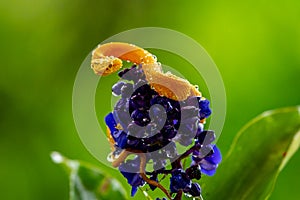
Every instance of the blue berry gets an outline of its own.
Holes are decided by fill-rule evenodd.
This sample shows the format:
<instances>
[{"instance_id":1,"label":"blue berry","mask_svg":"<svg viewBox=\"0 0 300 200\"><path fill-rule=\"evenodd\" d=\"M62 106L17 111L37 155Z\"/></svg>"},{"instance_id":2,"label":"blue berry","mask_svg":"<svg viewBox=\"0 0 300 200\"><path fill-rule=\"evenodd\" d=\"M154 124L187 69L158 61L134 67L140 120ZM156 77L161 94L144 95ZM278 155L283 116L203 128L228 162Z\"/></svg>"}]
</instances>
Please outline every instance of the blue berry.
<instances>
[{"instance_id":1,"label":"blue berry","mask_svg":"<svg viewBox=\"0 0 300 200\"><path fill-rule=\"evenodd\" d=\"M129 69L125 69L125 70L119 72L118 75L123 79L131 81L136 81L140 79L145 79L145 76L142 70L142 69L141 68L135 65L133 66Z\"/></svg>"},{"instance_id":2,"label":"blue berry","mask_svg":"<svg viewBox=\"0 0 300 200\"><path fill-rule=\"evenodd\" d=\"M203 145L205 145L205 146L210 144L214 141L216 137L214 131L210 130L206 130L208 131L204 131L198 134L195 139L196 139L196 142L198 142Z\"/></svg>"},{"instance_id":3,"label":"blue berry","mask_svg":"<svg viewBox=\"0 0 300 200\"><path fill-rule=\"evenodd\" d=\"M141 186L145 184L145 182L139 173L139 168L140 162L139 164L139 159L136 159L132 160L128 160L124 163L122 163L119 167L119 169L123 176L127 179L128 182L132 187L131 197L132 195L133 197L137 190L138 185L139 186Z\"/></svg>"},{"instance_id":4,"label":"blue berry","mask_svg":"<svg viewBox=\"0 0 300 200\"><path fill-rule=\"evenodd\" d=\"M113 94L117 96L121 95L121 89L126 83L122 81L121 81L117 82L117 83L113 85L112 90Z\"/></svg>"},{"instance_id":5,"label":"blue berry","mask_svg":"<svg viewBox=\"0 0 300 200\"><path fill-rule=\"evenodd\" d=\"M163 137L167 139L171 139L175 137L177 133L177 131L174 127L170 125L166 125L166 127L165 125L161 131L163 135Z\"/></svg>"},{"instance_id":6,"label":"blue berry","mask_svg":"<svg viewBox=\"0 0 300 200\"><path fill-rule=\"evenodd\" d=\"M116 128L117 124L112 113L109 113L105 118L106 125L107 125L110 130L111 134L112 133L116 131L118 130Z\"/></svg>"},{"instance_id":7,"label":"blue berry","mask_svg":"<svg viewBox=\"0 0 300 200\"><path fill-rule=\"evenodd\" d=\"M213 175L222 159L221 153L217 147L212 144L216 137L214 132L210 130L203 130L203 125L201 120L210 116L211 112L209 105L209 101L199 96L192 96L183 101L176 101L160 95L149 86L141 66L134 65L130 68L119 72L119 76L126 81L120 81L112 86L112 92L116 95L121 97L114 107L114 110L105 117L105 122L115 143L115 150L112 155L118 156L124 149L133 151L146 153L151 152L151 154L145 154L147 165L152 159L152 166L154 170L151 172L146 172L150 179L157 182L159 174L171 174L170 181L170 187L171 193L176 193L182 191L195 197L201 195L201 190L200 185L191 181L194 179L200 180L202 173L209 175ZM139 169L141 160L137 157L131 160L127 159L120 164L119 169L130 185L132 186L131 195L134 196L138 188L146 183L141 176ZM184 170L176 148L177 143L186 146L191 145L187 151L183 153L185 156L192 156L192 165ZM166 165L168 160L172 162L172 168L168 169ZM149 185L152 190L157 187Z\"/></svg>"},{"instance_id":8,"label":"blue berry","mask_svg":"<svg viewBox=\"0 0 300 200\"><path fill-rule=\"evenodd\" d=\"M199 165L194 165L186 169L186 173L190 179L195 179L200 180L201 176L201 170Z\"/></svg>"},{"instance_id":9,"label":"blue berry","mask_svg":"<svg viewBox=\"0 0 300 200\"><path fill-rule=\"evenodd\" d=\"M191 188L189 191L189 195L190 194L194 197L199 197L201 194L201 188L199 184L197 183L192 183Z\"/></svg>"},{"instance_id":10,"label":"blue berry","mask_svg":"<svg viewBox=\"0 0 300 200\"><path fill-rule=\"evenodd\" d=\"M211 114L211 109L209 107L210 102L207 100L200 100L199 103L200 115L200 119L203 119L209 117Z\"/></svg>"},{"instance_id":11,"label":"blue berry","mask_svg":"<svg viewBox=\"0 0 300 200\"><path fill-rule=\"evenodd\" d=\"M207 175L211 176L215 174L219 163L221 162L222 158L221 154L219 150L215 145L213 148L213 153L210 155L209 155L200 161L201 171L203 173Z\"/></svg>"},{"instance_id":12,"label":"blue berry","mask_svg":"<svg viewBox=\"0 0 300 200\"><path fill-rule=\"evenodd\" d=\"M124 131L120 130L117 131L116 130L113 134L113 138L115 139L116 144L118 147L123 149L127 147L127 135Z\"/></svg>"},{"instance_id":13,"label":"blue berry","mask_svg":"<svg viewBox=\"0 0 300 200\"><path fill-rule=\"evenodd\" d=\"M129 98L132 94L134 90L133 89L133 85L130 83L126 83L122 86L121 90L121 94L123 98Z\"/></svg>"},{"instance_id":14,"label":"blue berry","mask_svg":"<svg viewBox=\"0 0 300 200\"><path fill-rule=\"evenodd\" d=\"M137 125L142 126L146 126L150 121L150 117L148 112L146 111L141 111L137 109L138 110L134 110L131 115L131 117Z\"/></svg>"},{"instance_id":15,"label":"blue berry","mask_svg":"<svg viewBox=\"0 0 300 200\"><path fill-rule=\"evenodd\" d=\"M188 177L186 173L183 170L179 169L178 169L173 172L170 180L170 189L172 193L175 193L179 191L179 190L183 190L184 192L189 191L189 190L191 187L191 181Z\"/></svg>"}]
</instances>

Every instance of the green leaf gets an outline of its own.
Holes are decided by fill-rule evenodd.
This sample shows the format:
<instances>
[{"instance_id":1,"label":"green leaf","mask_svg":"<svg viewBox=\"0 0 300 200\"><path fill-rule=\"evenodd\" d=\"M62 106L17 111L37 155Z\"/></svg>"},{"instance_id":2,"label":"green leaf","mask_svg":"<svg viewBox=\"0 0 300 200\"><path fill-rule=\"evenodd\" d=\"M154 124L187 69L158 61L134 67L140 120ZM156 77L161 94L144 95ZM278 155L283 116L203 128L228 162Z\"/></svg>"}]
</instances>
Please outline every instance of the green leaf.
<instances>
[{"instance_id":1,"label":"green leaf","mask_svg":"<svg viewBox=\"0 0 300 200\"><path fill-rule=\"evenodd\" d=\"M54 162L61 165L68 171L70 182L70 200L94 200L98 199L105 200L116 199L120 200L124 199L128 199L126 192L122 186L117 180L113 178L108 174L103 172L99 169L87 163L76 160L71 160L66 158L57 152L52 152L51 156L53 161Z\"/></svg>"},{"instance_id":2,"label":"green leaf","mask_svg":"<svg viewBox=\"0 0 300 200\"><path fill-rule=\"evenodd\" d=\"M139 188L140 192L141 191L145 198L143 199L149 200L153 200L151 196L149 195L147 191L140 187Z\"/></svg>"},{"instance_id":3,"label":"green leaf","mask_svg":"<svg viewBox=\"0 0 300 200\"><path fill-rule=\"evenodd\" d=\"M215 176L211 177L203 177L202 181L203 197L206 200L217 200L221 199L240 200L246 199L251 200L268 199L274 187L278 175L299 147L300 143L300 107L294 107L292 108L285 108L266 112L251 121L243 127L236 137L227 156L220 165Z\"/></svg>"}]
</instances>

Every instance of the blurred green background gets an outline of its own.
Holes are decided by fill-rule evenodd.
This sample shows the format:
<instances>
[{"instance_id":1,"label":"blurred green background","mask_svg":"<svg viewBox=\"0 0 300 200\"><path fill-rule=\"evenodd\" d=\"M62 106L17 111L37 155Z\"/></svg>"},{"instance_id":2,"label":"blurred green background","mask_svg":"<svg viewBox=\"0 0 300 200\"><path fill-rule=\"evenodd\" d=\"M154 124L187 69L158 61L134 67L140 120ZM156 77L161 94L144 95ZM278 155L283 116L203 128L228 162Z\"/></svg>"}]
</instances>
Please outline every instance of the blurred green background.
<instances>
[{"instance_id":1,"label":"blurred green background","mask_svg":"<svg viewBox=\"0 0 300 200\"><path fill-rule=\"evenodd\" d=\"M97 164L96 160L90 155L80 141L75 128L72 115L72 89L77 70L85 57L98 43L112 35L128 29L147 26L157 26L173 29L184 33L198 41L209 53L219 68L223 78L227 94L227 116L222 135L218 143L224 155L227 151L234 135L248 121L265 110L300 104L300 1L295 0L277 1L266 0L260 1L206 1L202 0L180 1L151 1L133 0L127 1L113 0L109 1L59 0L13 0L0 2L0 56L1 60L0 87L0 150L1 154L0 177L0 199L20 199L24 200L45 199L68 199L68 180L64 171L50 161L49 153L55 149L70 157L89 161ZM276 200L284 199L295 200L300 198L299 190L300 182L300 152L298 152L280 175L271 199ZM255 158L249 158L249 162L255 162Z\"/></svg>"}]
</instances>

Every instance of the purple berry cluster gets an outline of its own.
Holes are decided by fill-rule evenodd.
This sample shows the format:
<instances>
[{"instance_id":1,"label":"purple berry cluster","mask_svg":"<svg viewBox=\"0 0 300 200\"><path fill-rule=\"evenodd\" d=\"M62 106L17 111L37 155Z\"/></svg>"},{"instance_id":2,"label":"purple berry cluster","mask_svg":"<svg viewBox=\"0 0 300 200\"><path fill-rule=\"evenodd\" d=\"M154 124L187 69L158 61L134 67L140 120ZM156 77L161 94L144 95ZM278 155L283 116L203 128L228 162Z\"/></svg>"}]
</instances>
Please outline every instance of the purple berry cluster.
<instances>
[{"instance_id":1,"label":"purple berry cluster","mask_svg":"<svg viewBox=\"0 0 300 200\"><path fill-rule=\"evenodd\" d=\"M184 193L195 197L201 195L201 189L199 184L194 180L200 180L202 173L212 176L221 161L221 154L218 148L212 143L215 139L215 133L210 130L203 130L205 118L210 116L211 112L209 105L209 101L204 98L195 96L189 98L183 101L176 101L160 95L149 85L140 66L135 65L118 73L122 79L112 87L113 94L121 97L114 107L114 110L105 117L106 124L114 141L114 152L112 153L116 158L124 150L141 153L145 154L147 165L151 166L153 170L149 171L143 168L146 178L141 175L141 160L138 155L132 158L124 159L119 166L120 171L132 187L132 197L136 192L138 187L148 184L153 191L159 186L159 178L163 175L170 175L169 199L172 194L177 195ZM191 166L183 168L182 160L191 158ZM178 153L176 146L181 145L186 146L187 150L183 153ZM171 166L166 164L171 162Z\"/></svg>"}]
</instances>

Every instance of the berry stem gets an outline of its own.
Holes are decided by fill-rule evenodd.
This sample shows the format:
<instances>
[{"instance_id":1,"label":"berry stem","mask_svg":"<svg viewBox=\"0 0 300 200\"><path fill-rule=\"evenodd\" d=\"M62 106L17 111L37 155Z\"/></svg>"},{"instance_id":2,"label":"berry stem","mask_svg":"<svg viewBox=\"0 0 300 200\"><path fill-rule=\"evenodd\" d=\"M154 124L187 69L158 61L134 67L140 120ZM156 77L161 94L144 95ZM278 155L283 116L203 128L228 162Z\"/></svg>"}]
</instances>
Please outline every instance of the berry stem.
<instances>
[{"instance_id":1,"label":"berry stem","mask_svg":"<svg viewBox=\"0 0 300 200\"><path fill-rule=\"evenodd\" d=\"M139 153L140 159L140 174L144 181L148 182L147 183L159 188L160 189L165 193L170 200L172 199L171 195L168 192L162 185L155 181L148 178L145 173L146 159L146 157L144 153ZM114 167L118 167L128 156L129 155L133 153L134 152L126 151L128 150L123 150L120 154L118 158L117 159L113 161L112 166Z\"/></svg>"},{"instance_id":2,"label":"berry stem","mask_svg":"<svg viewBox=\"0 0 300 200\"><path fill-rule=\"evenodd\" d=\"M176 160L179 161L180 161L184 159L190 155L194 150L199 150L201 147L201 145L197 143L197 144L194 145L184 153Z\"/></svg>"},{"instance_id":3,"label":"berry stem","mask_svg":"<svg viewBox=\"0 0 300 200\"><path fill-rule=\"evenodd\" d=\"M126 149L124 150L123 150L117 158L112 162L112 166L114 167L118 167L127 157L127 156L131 154L133 152L127 151Z\"/></svg>"},{"instance_id":4,"label":"berry stem","mask_svg":"<svg viewBox=\"0 0 300 200\"><path fill-rule=\"evenodd\" d=\"M179 190L174 199L175 200L181 200L182 198L182 190Z\"/></svg>"},{"instance_id":5,"label":"berry stem","mask_svg":"<svg viewBox=\"0 0 300 200\"><path fill-rule=\"evenodd\" d=\"M139 154L140 158L140 174L141 176L147 183L159 188L160 189L165 193L170 200L172 199L172 198L168 191L159 183L155 181L148 178L145 173L146 159L146 157L144 153L141 153Z\"/></svg>"},{"instance_id":6,"label":"berry stem","mask_svg":"<svg viewBox=\"0 0 300 200\"><path fill-rule=\"evenodd\" d=\"M161 169L159 170L158 170L151 172L146 172L147 175L152 175L156 173L161 174L166 174L164 175L169 174L173 173L172 172L172 169L167 170Z\"/></svg>"}]
</instances>

